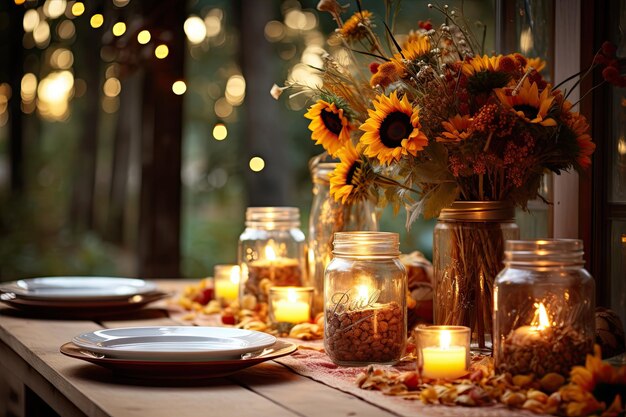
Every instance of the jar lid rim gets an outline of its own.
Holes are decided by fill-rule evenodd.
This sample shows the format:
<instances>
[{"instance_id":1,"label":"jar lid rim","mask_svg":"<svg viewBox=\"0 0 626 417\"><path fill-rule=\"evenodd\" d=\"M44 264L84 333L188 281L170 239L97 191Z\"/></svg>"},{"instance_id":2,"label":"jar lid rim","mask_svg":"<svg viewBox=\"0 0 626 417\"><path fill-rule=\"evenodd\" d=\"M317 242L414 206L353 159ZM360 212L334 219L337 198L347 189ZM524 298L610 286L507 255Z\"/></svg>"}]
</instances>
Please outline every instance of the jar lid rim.
<instances>
[{"instance_id":1,"label":"jar lid rim","mask_svg":"<svg viewBox=\"0 0 626 417\"><path fill-rule=\"evenodd\" d=\"M508 201L455 201L450 207L442 209L439 218L441 220L472 221L488 221L511 220L515 219L515 209L512 203Z\"/></svg>"}]
</instances>

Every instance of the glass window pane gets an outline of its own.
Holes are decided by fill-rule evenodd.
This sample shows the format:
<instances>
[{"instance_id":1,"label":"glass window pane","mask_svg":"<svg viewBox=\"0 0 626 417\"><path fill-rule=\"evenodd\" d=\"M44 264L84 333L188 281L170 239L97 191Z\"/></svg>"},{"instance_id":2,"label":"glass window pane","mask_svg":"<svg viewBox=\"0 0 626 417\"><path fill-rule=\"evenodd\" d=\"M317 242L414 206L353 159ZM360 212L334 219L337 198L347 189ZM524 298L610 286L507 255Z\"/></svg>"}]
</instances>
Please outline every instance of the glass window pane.
<instances>
[{"instance_id":1,"label":"glass window pane","mask_svg":"<svg viewBox=\"0 0 626 417\"><path fill-rule=\"evenodd\" d=\"M611 279L610 283L611 303L611 308L619 314L623 323L626 323L626 256L626 220L611 221L611 242L610 273Z\"/></svg>"}]
</instances>

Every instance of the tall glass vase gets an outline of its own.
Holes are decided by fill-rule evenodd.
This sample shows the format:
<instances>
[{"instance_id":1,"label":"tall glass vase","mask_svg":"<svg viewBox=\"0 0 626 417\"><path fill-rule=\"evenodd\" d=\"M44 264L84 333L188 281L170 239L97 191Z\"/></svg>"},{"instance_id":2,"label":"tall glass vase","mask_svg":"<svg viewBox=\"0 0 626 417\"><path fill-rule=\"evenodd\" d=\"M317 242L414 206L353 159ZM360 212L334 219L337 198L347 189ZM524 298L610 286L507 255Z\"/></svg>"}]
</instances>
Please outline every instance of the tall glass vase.
<instances>
[{"instance_id":1,"label":"tall glass vase","mask_svg":"<svg viewBox=\"0 0 626 417\"><path fill-rule=\"evenodd\" d=\"M330 193L329 175L337 166L337 162L322 162L320 157L311 159L310 166L313 183L313 199L309 221L308 248L308 285L314 287L314 304L313 309L315 314L323 311L324 293L324 272L332 257L333 241L334 233L350 231L376 231L378 227L377 217L375 211L375 205L369 201L347 204L342 204L334 200Z\"/></svg>"},{"instance_id":2,"label":"tall glass vase","mask_svg":"<svg viewBox=\"0 0 626 417\"><path fill-rule=\"evenodd\" d=\"M433 254L434 280L434 323L440 325L463 325L471 328L471 345L473 350L488 353L492 351L492 336L493 288L495 278L503 267L504 245L505 240L519 239L519 229L514 221L514 207L507 202L471 201L467 202L455 202L450 208L442 210L434 231Z\"/></svg>"}]
</instances>

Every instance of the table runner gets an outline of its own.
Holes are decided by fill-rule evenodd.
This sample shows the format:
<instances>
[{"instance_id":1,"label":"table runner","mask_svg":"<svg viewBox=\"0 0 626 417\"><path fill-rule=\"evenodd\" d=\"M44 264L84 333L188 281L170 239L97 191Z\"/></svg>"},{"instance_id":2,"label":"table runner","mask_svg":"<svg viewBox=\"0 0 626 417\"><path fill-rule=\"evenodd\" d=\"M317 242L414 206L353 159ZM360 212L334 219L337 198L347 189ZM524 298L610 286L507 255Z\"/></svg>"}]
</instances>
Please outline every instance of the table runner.
<instances>
[{"instance_id":1,"label":"table runner","mask_svg":"<svg viewBox=\"0 0 626 417\"><path fill-rule=\"evenodd\" d=\"M366 371L367 367L344 367L334 364L323 350L323 340L305 341L288 338L280 338L298 344L298 349L294 354L273 360L298 374L307 377L331 387L353 395L363 400L376 405L401 416L440 417L448 416L453 417L491 417L502 416L521 417L538 416L530 412L516 409L510 409L500 404L486 407L473 407L434 405L427 405L418 400L386 395L379 391L361 389L356 384L357 375ZM173 320L186 325L222 326L219 314L213 315L198 315L190 320L187 312L170 306L170 316ZM406 363L396 366L377 365L378 367L399 372L414 370L413 364Z\"/></svg>"}]
</instances>

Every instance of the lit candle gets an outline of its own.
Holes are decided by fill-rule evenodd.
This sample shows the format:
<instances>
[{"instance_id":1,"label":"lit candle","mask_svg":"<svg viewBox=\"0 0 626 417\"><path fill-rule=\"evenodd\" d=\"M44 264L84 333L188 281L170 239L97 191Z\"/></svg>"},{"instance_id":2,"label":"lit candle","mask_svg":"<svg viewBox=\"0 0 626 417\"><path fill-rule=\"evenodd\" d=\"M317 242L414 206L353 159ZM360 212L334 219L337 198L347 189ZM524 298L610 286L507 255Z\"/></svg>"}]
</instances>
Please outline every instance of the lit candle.
<instances>
[{"instance_id":1,"label":"lit candle","mask_svg":"<svg viewBox=\"0 0 626 417\"><path fill-rule=\"evenodd\" d=\"M536 309L535 314L530 326L522 326L518 328L513 332L512 339L513 343L522 345L539 339L542 337L546 330L551 328L550 320L545 307L543 303L535 303L534 305Z\"/></svg>"},{"instance_id":2,"label":"lit candle","mask_svg":"<svg viewBox=\"0 0 626 417\"><path fill-rule=\"evenodd\" d=\"M430 346L422 348L423 365L422 376L435 379L440 378L455 379L467 374L467 370L466 366L467 360L467 351L465 346L450 346L451 342L451 334L449 330L439 330L439 346Z\"/></svg>"},{"instance_id":3,"label":"lit candle","mask_svg":"<svg viewBox=\"0 0 626 417\"><path fill-rule=\"evenodd\" d=\"M278 294L272 301L273 317L276 322L284 322L296 324L310 321L310 316L311 306L310 302L299 298L295 288L286 288L286 298L284 296L285 292L281 291ZM309 291L307 291L306 297L310 298ZM273 294L277 288L272 288ZM282 295L284 298L277 298Z\"/></svg>"},{"instance_id":4,"label":"lit candle","mask_svg":"<svg viewBox=\"0 0 626 417\"><path fill-rule=\"evenodd\" d=\"M216 265L215 270L215 280L214 284L216 296L229 303L235 301L238 297L239 291L240 271L240 267L236 265Z\"/></svg>"}]
</instances>

